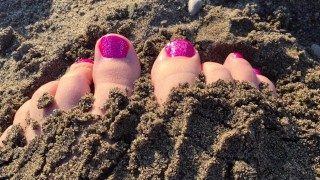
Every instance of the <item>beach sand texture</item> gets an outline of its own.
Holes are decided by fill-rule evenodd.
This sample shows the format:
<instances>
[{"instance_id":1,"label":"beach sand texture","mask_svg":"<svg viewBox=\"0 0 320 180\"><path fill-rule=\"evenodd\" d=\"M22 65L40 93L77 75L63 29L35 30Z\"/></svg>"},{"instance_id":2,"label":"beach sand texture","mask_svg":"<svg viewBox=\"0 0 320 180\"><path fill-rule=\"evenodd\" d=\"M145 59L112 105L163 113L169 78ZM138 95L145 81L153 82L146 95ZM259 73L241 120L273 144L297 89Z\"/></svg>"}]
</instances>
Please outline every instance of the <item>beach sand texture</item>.
<instances>
[{"instance_id":1,"label":"beach sand texture","mask_svg":"<svg viewBox=\"0 0 320 180\"><path fill-rule=\"evenodd\" d=\"M190 16L186 0L83 0L79 1L59 0L13 0L0 2L0 135L12 123L15 113L22 104L30 99L35 90L45 83L60 78L70 65L80 58L92 58L96 40L106 33L119 33L131 40L141 61L142 76L136 81L132 97L127 98L125 94L117 90L113 91L105 105L107 113L104 117L94 116L87 112L92 102L92 95L85 96L76 108L66 112L58 110L46 119L43 128L43 134L35 139L27 147L18 125L14 127L6 143L6 147L0 150L0 178L25 179L76 179L229 179L320 179L320 58L311 49L312 44L320 44L320 1L285 0L281 1L271 0L234 1L228 0L205 1L203 8L196 15ZM204 75L200 74L195 86L191 87L185 84L173 90L167 103L161 109L156 103L150 78L151 67L161 48L171 40L180 38L187 39L193 43L199 52L202 62L211 61L222 63L230 52L241 52L252 65L258 68L277 85L278 98L272 97L264 84L259 89L255 89L245 82L237 82L235 87L229 82L219 81L206 87ZM31 120L29 125L38 128Z\"/></svg>"}]
</instances>

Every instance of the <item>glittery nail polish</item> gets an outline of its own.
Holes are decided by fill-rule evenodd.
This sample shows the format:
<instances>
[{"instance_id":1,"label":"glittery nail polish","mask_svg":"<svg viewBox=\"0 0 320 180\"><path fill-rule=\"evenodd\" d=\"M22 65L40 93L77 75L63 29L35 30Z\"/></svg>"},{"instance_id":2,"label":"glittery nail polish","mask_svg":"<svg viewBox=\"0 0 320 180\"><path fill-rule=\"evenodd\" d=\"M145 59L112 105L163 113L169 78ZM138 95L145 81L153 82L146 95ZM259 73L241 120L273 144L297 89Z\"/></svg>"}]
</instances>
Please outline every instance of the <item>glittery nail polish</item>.
<instances>
[{"instance_id":1,"label":"glittery nail polish","mask_svg":"<svg viewBox=\"0 0 320 180\"><path fill-rule=\"evenodd\" d=\"M83 62L94 64L94 61L90 59L80 59L75 63L79 64L77 63L85 63Z\"/></svg>"},{"instance_id":2,"label":"glittery nail polish","mask_svg":"<svg viewBox=\"0 0 320 180\"><path fill-rule=\"evenodd\" d=\"M100 39L99 49L101 53L102 56L106 58L125 58L127 55L129 49L129 45L127 41L121 37L114 35L107 35L109 36L105 36Z\"/></svg>"},{"instance_id":3,"label":"glittery nail polish","mask_svg":"<svg viewBox=\"0 0 320 180\"><path fill-rule=\"evenodd\" d=\"M255 68L253 68L254 73L257 75L262 75L261 71Z\"/></svg>"},{"instance_id":4,"label":"glittery nail polish","mask_svg":"<svg viewBox=\"0 0 320 180\"><path fill-rule=\"evenodd\" d=\"M165 50L167 54L167 56L172 57L182 56L186 57L190 57L194 56L196 51L195 50L193 46L189 41L185 40L176 40L171 42L166 45Z\"/></svg>"},{"instance_id":5,"label":"glittery nail polish","mask_svg":"<svg viewBox=\"0 0 320 180\"><path fill-rule=\"evenodd\" d=\"M243 58L243 55L237 52L234 52L233 55L235 58Z\"/></svg>"}]
</instances>

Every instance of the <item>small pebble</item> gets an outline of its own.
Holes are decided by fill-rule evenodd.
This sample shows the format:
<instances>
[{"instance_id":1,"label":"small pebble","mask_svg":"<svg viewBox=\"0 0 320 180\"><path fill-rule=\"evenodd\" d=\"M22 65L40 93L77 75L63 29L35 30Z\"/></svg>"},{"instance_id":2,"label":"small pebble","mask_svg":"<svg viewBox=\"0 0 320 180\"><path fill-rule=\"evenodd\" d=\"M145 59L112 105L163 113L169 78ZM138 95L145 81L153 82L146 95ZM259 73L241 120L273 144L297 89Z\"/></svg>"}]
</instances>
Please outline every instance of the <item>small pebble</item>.
<instances>
[{"instance_id":1,"label":"small pebble","mask_svg":"<svg viewBox=\"0 0 320 180\"><path fill-rule=\"evenodd\" d=\"M166 25L168 21L167 20L163 20L159 23L162 25Z\"/></svg>"},{"instance_id":2,"label":"small pebble","mask_svg":"<svg viewBox=\"0 0 320 180\"><path fill-rule=\"evenodd\" d=\"M188 5L188 10L191 15L193 15L197 14L200 9L201 9L203 5L203 1L201 0L189 0Z\"/></svg>"},{"instance_id":3,"label":"small pebble","mask_svg":"<svg viewBox=\"0 0 320 180\"><path fill-rule=\"evenodd\" d=\"M158 31L159 33L159 27L152 27L152 31L157 33Z\"/></svg>"},{"instance_id":4,"label":"small pebble","mask_svg":"<svg viewBox=\"0 0 320 180\"><path fill-rule=\"evenodd\" d=\"M280 33L284 33L288 32L284 29L280 29L280 31L279 29Z\"/></svg>"},{"instance_id":5,"label":"small pebble","mask_svg":"<svg viewBox=\"0 0 320 180\"><path fill-rule=\"evenodd\" d=\"M312 44L311 48L314 54L319 58L320 58L320 46L316 44Z\"/></svg>"}]
</instances>

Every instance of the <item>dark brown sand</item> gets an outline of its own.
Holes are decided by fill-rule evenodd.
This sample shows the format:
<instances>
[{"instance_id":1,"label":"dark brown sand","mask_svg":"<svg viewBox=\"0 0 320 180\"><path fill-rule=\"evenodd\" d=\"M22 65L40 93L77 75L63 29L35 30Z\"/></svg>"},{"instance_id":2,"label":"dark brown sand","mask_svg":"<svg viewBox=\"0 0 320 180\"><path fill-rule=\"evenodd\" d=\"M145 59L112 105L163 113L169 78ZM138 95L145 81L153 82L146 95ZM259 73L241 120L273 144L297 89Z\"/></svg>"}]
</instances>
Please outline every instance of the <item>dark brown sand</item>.
<instances>
[{"instance_id":1,"label":"dark brown sand","mask_svg":"<svg viewBox=\"0 0 320 180\"><path fill-rule=\"evenodd\" d=\"M95 41L101 36L108 33L119 33L127 37L133 42L142 64L142 77L136 82L133 94L130 98L116 90L110 94L110 100L106 104L107 114L103 117L94 116L88 113L93 99L90 94L82 99L78 106L68 112L56 111L46 119L43 128L43 134L27 146L19 126L14 127L6 143L6 147L0 150L0 179L27 179L106 179L307 179L320 179L320 72L319 59L310 50L311 43L320 43L320 25L319 16L320 2L316 0L305 1L297 0L235 1L227 0L207 1L201 11L195 16L190 16L187 11L187 6L184 0L117 1L87 0L79 1L57 0L18 0L0 1L0 135L12 123L15 113L22 104L30 98L35 90L45 83L61 77L70 65L80 58L92 57ZM205 78L201 74L194 88L185 84L173 90L169 100L163 108L159 108L155 100L149 74L154 60L162 47L171 39L185 38L191 41L199 51L203 62L208 61L223 62L228 53L238 51L265 75L276 83L279 97L273 98L264 84L259 90L251 88L246 82L238 83L234 86L228 82L219 81L208 86L204 85ZM50 104L50 97L44 96L45 102L39 103L40 109ZM30 118L30 126L36 129L40 127Z\"/></svg>"}]
</instances>

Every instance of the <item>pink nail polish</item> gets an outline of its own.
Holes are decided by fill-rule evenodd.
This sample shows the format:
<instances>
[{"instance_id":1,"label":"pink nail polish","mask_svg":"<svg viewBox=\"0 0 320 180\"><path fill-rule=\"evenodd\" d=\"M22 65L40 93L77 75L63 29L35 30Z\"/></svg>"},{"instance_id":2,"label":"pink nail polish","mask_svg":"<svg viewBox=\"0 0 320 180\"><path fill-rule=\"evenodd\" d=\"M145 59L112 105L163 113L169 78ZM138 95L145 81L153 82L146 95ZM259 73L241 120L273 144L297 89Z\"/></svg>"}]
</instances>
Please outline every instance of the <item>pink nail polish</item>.
<instances>
[{"instance_id":1,"label":"pink nail polish","mask_svg":"<svg viewBox=\"0 0 320 180\"><path fill-rule=\"evenodd\" d=\"M105 36L100 39L100 41L99 48L102 56L106 58L125 58L127 55L129 49L129 45L127 41L124 39L118 36L112 35L108 35L110 36Z\"/></svg>"},{"instance_id":2,"label":"pink nail polish","mask_svg":"<svg viewBox=\"0 0 320 180\"><path fill-rule=\"evenodd\" d=\"M166 45L165 50L168 56L171 57L183 56L186 57L191 57L195 55L195 50L193 46L189 41L185 40L176 40L171 42Z\"/></svg>"},{"instance_id":3,"label":"pink nail polish","mask_svg":"<svg viewBox=\"0 0 320 180\"><path fill-rule=\"evenodd\" d=\"M262 75L261 71L255 68L253 68L254 73L257 75Z\"/></svg>"},{"instance_id":4,"label":"pink nail polish","mask_svg":"<svg viewBox=\"0 0 320 180\"><path fill-rule=\"evenodd\" d=\"M243 58L243 55L237 52L234 52L233 55L235 58Z\"/></svg>"},{"instance_id":5,"label":"pink nail polish","mask_svg":"<svg viewBox=\"0 0 320 180\"><path fill-rule=\"evenodd\" d=\"M79 63L83 63L84 62L94 64L94 61L90 59L81 59L76 62L78 64Z\"/></svg>"}]
</instances>

